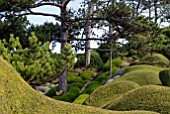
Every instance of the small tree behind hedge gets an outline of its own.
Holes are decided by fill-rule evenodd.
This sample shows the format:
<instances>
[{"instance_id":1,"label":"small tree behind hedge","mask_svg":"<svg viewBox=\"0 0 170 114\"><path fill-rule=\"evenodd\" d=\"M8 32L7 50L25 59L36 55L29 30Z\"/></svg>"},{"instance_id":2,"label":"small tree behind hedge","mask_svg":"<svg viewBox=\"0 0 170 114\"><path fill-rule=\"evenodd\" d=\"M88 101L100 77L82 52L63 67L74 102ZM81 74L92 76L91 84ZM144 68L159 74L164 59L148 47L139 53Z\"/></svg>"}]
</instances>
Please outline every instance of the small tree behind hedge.
<instances>
[{"instance_id":1,"label":"small tree behind hedge","mask_svg":"<svg viewBox=\"0 0 170 114\"><path fill-rule=\"evenodd\" d=\"M170 70L166 69L167 70L163 70L159 72L159 76L160 80L161 81L163 86L170 86Z\"/></svg>"}]
</instances>

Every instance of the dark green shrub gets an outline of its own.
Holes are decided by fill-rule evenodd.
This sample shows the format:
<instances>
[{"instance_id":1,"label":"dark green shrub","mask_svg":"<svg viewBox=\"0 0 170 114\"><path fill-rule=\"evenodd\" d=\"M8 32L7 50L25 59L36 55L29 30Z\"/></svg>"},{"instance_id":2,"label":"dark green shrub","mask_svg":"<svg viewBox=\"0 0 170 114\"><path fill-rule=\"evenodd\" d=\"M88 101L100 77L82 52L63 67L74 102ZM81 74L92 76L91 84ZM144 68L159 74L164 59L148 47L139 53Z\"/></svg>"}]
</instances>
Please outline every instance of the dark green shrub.
<instances>
[{"instance_id":1,"label":"dark green shrub","mask_svg":"<svg viewBox=\"0 0 170 114\"><path fill-rule=\"evenodd\" d=\"M68 72L67 77L67 82L70 83L82 82L82 81L81 77L77 76L75 76L73 72Z\"/></svg>"},{"instance_id":2,"label":"dark green shrub","mask_svg":"<svg viewBox=\"0 0 170 114\"><path fill-rule=\"evenodd\" d=\"M170 86L170 70L166 69L167 70L163 70L159 72L159 78L161 81L163 86Z\"/></svg>"},{"instance_id":3,"label":"dark green shrub","mask_svg":"<svg viewBox=\"0 0 170 114\"><path fill-rule=\"evenodd\" d=\"M87 94L82 94L78 97L77 97L73 103L76 104L83 104L89 95Z\"/></svg>"},{"instance_id":4,"label":"dark green shrub","mask_svg":"<svg viewBox=\"0 0 170 114\"><path fill-rule=\"evenodd\" d=\"M93 81L87 85L85 89L82 93L85 94L90 94L99 87L101 86L101 83L97 81Z\"/></svg>"},{"instance_id":5,"label":"dark green shrub","mask_svg":"<svg viewBox=\"0 0 170 114\"><path fill-rule=\"evenodd\" d=\"M51 97L56 96L56 91L58 88L58 86L54 86L56 87L52 87L45 95Z\"/></svg>"},{"instance_id":6,"label":"dark green shrub","mask_svg":"<svg viewBox=\"0 0 170 114\"><path fill-rule=\"evenodd\" d=\"M77 61L74 66L75 68L79 68L87 66L86 65L85 55L83 54L77 54L77 56L76 56L78 60Z\"/></svg>"},{"instance_id":7,"label":"dark green shrub","mask_svg":"<svg viewBox=\"0 0 170 114\"><path fill-rule=\"evenodd\" d=\"M94 75L94 73L93 72L89 70L87 70L83 71L80 75L80 77L84 80L90 80Z\"/></svg>"},{"instance_id":8,"label":"dark green shrub","mask_svg":"<svg viewBox=\"0 0 170 114\"><path fill-rule=\"evenodd\" d=\"M84 85L84 83L82 82L75 82L74 85L75 86L79 87L81 89Z\"/></svg>"},{"instance_id":9,"label":"dark green shrub","mask_svg":"<svg viewBox=\"0 0 170 114\"><path fill-rule=\"evenodd\" d=\"M102 83L108 79L109 73L110 72L106 72L98 76L98 77L94 80L99 82Z\"/></svg>"},{"instance_id":10,"label":"dark green shrub","mask_svg":"<svg viewBox=\"0 0 170 114\"><path fill-rule=\"evenodd\" d=\"M92 50L91 53L90 63L88 67L91 68L101 69L103 65L103 62L100 56L97 52ZM83 54L78 54L77 57L78 60L76 64L75 63L75 68L79 68L87 66L86 65L85 55Z\"/></svg>"},{"instance_id":11,"label":"dark green shrub","mask_svg":"<svg viewBox=\"0 0 170 114\"><path fill-rule=\"evenodd\" d=\"M122 60L118 58L116 58L112 60L112 67L118 67L122 64ZM102 69L104 72L109 71L110 67L110 60L109 60L103 65Z\"/></svg>"},{"instance_id":12,"label":"dark green shrub","mask_svg":"<svg viewBox=\"0 0 170 114\"><path fill-rule=\"evenodd\" d=\"M91 68L95 68L99 70L102 68L103 64L103 62L100 56L97 52L92 50L91 53L90 63L88 67Z\"/></svg>"},{"instance_id":13,"label":"dark green shrub","mask_svg":"<svg viewBox=\"0 0 170 114\"><path fill-rule=\"evenodd\" d=\"M59 100L69 102L73 102L75 99L80 93L80 89L78 87L74 86L69 86L68 88L68 92L67 92L61 96L53 96L53 98Z\"/></svg>"}]
</instances>

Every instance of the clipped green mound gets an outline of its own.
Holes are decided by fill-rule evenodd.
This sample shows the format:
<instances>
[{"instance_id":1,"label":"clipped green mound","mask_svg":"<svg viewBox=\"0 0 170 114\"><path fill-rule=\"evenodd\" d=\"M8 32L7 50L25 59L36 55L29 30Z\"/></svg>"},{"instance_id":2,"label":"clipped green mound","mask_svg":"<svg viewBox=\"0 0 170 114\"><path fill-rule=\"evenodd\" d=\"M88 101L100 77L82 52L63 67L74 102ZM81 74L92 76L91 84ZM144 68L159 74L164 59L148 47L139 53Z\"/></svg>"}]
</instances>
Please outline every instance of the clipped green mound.
<instances>
[{"instance_id":1,"label":"clipped green mound","mask_svg":"<svg viewBox=\"0 0 170 114\"><path fill-rule=\"evenodd\" d=\"M141 63L146 63L147 64L161 66L165 67L169 66L170 62L168 58L163 55L158 53L153 53L155 54L150 55L152 54L149 54L144 57L143 57L141 61L143 62Z\"/></svg>"},{"instance_id":2,"label":"clipped green mound","mask_svg":"<svg viewBox=\"0 0 170 114\"><path fill-rule=\"evenodd\" d=\"M134 82L130 81L119 81L121 82L117 81L119 82L113 82L100 87L96 90L89 96L85 102L86 105L88 105L96 107L102 107L104 106L115 99L128 91L136 88L140 86Z\"/></svg>"},{"instance_id":3,"label":"clipped green mound","mask_svg":"<svg viewBox=\"0 0 170 114\"><path fill-rule=\"evenodd\" d=\"M159 72L164 68L155 67L157 66L145 65L136 65L128 67L125 70L125 72L123 76L115 80L127 80L135 82L139 84L140 85L150 85L155 84L153 85L161 84L161 82L159 78Z\"/></svg>"},{"instance_id":4,"label":"clipped green mound","mask_svg":"<svg viewBox=\"0 0 170 114\"><path fill-rule=\"evenodd\" d=\"M130 91L116 99L106 107L107 109L116 110L122 110L120 111L127 110L141 110L154 111L156 112L168 114L168 111L170 114L170 88L168 87L161 86L155 85L148 85L146 86L142 86L136 89Z\"/></svg>"},{"instance_id":5,"label":"clipped green mound","mask_svg":"<svg viewBox=\"0 0 170 114\"><path fill-rule=\"evenodd\" d=\"M143 113L143 114L147 113L154 114L154 112L137 111L131 112L114 112L97 108L80 105L73 104L55 100L47 97L41 94L32 89L21 77L10 64L9 64L1 58L0 59L0 113L3 114L68 114L66 113L73 114L119 114L123 113L128 114Z\"/></svg>"}]
</instances>

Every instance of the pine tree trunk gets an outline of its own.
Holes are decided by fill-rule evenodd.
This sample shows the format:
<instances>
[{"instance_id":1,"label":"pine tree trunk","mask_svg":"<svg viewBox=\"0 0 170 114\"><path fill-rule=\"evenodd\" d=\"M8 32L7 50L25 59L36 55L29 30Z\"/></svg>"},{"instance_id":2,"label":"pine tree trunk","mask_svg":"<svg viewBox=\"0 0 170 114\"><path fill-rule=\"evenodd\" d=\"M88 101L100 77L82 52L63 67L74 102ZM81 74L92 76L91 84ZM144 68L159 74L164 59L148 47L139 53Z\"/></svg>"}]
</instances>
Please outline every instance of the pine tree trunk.
<instances>
[{"instance_id":1,"label":"pine tree trunk","mask_svg":"<svg viewBox=\"0 0 170 114\"><path fill-rule=\"evenodd\" d=\"M61 49L65 49L66 43L67 43L68 35L68 23L65 21L67 20L66 13L67 15L66 10L67 12L66 7L63 7L60 9L61 13L61 18L62 16L61 25ZM62 94L66 93L67 91L67 74L68 70L66 66L63 71L61 73L59 77L59 90L63 91L62 92ZM61 1L62 4L64 1Z\"/></svg>"},{"instance_id":2,"label":"pine tree trunk","mask_svg":"<svg viewBox=\"0 0 170 114\"><path fill-rule=\"evenodd\" d=\"M67 92L67 74L68 70L66 69L64 69L64 70L59 77L59 88L57 89L62 90L62 94L61 95Z\"/></svg>"},{"instance_id":3,"label":"pine tree trunk","mask_svg":"<svg viewBox=\"0 0 170 114\"><path fill-rule=\"evenodd\" d=\"M109 30L110 38L110 72L109 70L110 74L109 72L109 78L113 77L112 76L112 61L113 49L113 45L112 32L113 31L111 26L109 26Z\"/></svg>"}]
</instances>

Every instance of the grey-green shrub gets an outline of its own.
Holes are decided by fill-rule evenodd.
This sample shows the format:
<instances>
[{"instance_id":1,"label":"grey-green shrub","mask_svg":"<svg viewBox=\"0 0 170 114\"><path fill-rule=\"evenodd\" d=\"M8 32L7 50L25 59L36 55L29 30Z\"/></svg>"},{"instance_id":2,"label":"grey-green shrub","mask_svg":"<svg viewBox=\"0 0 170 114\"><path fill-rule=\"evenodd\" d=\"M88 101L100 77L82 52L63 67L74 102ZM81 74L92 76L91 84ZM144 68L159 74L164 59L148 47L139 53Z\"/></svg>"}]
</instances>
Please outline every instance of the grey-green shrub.
<instances>
[{"instance_id":1,"label":"grey-green shrub","mask_svg":"<svg viewBox=\"0 0 170 114\"><path fill-rule=\"evenodd\" d=\"M159 72L159 78L161 81L163 86L170 86L170 70L168 69L164 70L163 70Z\"/></svg>"}]
</instances>

